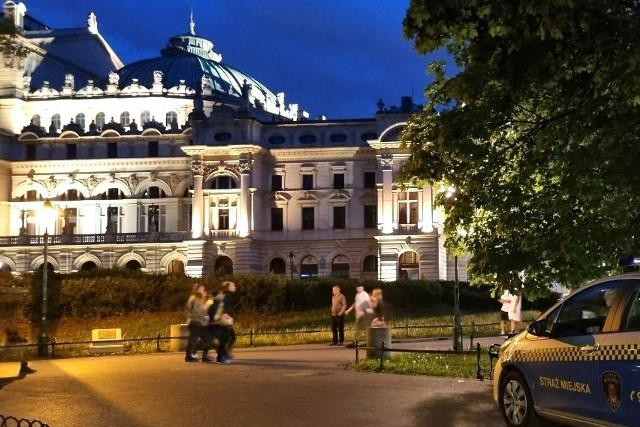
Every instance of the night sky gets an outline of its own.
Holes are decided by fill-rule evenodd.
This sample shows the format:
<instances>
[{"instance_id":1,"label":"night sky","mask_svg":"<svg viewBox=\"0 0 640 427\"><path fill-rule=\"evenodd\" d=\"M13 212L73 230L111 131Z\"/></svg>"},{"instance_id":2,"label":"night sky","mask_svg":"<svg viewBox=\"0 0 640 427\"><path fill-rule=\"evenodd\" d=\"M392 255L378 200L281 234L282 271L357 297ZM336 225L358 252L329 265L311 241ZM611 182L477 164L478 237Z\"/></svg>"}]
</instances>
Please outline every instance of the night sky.
<instances>
[{"instance_id":1,"label":"night sky","mask_svg":"<svg viewBox=\"0 0 640 427\"><path fill-rule=\"evenodd\" d=\"M142 59L157 57L171 36L187 33L190 13L193 9L196 35L213 41L215 51L222 54L224 63L236 67L264 84L274 92L285 92L285 103L298 103L313 119L322 114L330 119L373 117L379 98L388 106L399 106L401 96L413 96L415 104L424 104L424 89L429 80L425 67L434 56L420 56L402 34L402 23L409 0L330 0L320 1L298 0L155 0L149 1L117 0L23 0L29 14L52 28L85 27L88 12L93 11L97 17L99 31L125 64Z\"/></svg>"}]
</instances>

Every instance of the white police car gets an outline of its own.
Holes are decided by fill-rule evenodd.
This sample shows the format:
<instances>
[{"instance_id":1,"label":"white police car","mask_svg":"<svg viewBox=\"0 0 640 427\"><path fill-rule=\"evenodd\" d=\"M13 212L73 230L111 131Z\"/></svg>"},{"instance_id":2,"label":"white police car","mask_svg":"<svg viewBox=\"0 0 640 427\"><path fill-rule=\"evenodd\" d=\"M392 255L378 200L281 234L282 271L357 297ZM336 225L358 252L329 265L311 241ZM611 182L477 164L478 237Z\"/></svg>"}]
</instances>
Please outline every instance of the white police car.
<instances>
[{"instance_id":1,"label":"white police car","mask_svg":"<svg viewBox=\"0 0 640 427\"><path fill-rule=\"evenodd\" d=\"M574 291L553 306L523 332L502 343L494 372L493 396L508 426L527 426L546 425L543 420L550 420L565 425L587 426L604 425L640 426L640 272L619 275L593 281Z\"/></svg>"}]
</instances>

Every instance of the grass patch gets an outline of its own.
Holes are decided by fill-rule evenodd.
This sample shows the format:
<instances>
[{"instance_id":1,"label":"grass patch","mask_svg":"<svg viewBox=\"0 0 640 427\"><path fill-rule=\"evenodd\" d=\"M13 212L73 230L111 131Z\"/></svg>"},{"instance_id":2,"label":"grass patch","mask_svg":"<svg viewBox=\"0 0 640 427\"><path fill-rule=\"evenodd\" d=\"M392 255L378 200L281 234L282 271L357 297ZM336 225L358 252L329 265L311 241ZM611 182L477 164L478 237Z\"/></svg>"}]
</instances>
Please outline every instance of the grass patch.
<instances>
[{"instance_id":1,"label":"grass patch","mask_svg":"<svg viewBox=\"0 0 640 427\"><path fill-rule=\"evenodd\" d=\"M89 355L87 341L91 341L91 330L98 328L122 328L123 339L130 339L135 341L125 342L125 352L130 353L151 353L159 351L155 336L170 337L170 325L185 323L183 312L162 312L158 313L139 313L103 318L63 318L50 327L50 335L59 343L84 342L80 344L68 344L56 346L55 357L79 357ZM319 343L327 343L331 340L330 319L326 310L311 310L302 312L284 312L268 315L256 313L238 313L235 317L235 328L238 335L237 347L260 346L272 346ZM429 314L435 312L439 315L415 314L401 316L396 313L388 321L394 340L428 338L452 336L453 315L447 312L445 307L440 310L429 310ZM474 330L471 325L476 324L474 336L489 336L499 334L498 312L462 314L463 336L469 336ZM37 342L37 325L31 324L25 319L0 318L0 346L2 342L2 335L6 327L17 328L22 336L27 337L31 343ZM352 338L355 327L353 315L347 317L345 328L347 342ZM0 348L0 360L15 360L14 352L3 352ZM160 351L170 351L170 340L160 340ZM34 347L22 350L30 357L35 357L36 351ZM534 312L527 312L523 318L531 320L538 315ZM418 362L406 362L407 365L414 365ZM148 341L141 340L147 338L155 338Z\"/></svg>"},{"instance_id":2,"label":"grass patch","mask_svg":"<svg viewBox=\"0 0 640 427\"><path fill-rule=\"evenodd\" d=\"M471 379L477 379L477 358L476 354L466 354L435 353L416 354L418 353L395 355L385 359L382 372L397 374L438 376L447 377ZM352 362L347 365L347 369L351 369L366 372L380 372L380 361L376 359L365 359L358 362ZM486 377L488 377L490 367L488 355L488 351L481 351L480 360L481 373Z\"/></svg>"}]
</instances>

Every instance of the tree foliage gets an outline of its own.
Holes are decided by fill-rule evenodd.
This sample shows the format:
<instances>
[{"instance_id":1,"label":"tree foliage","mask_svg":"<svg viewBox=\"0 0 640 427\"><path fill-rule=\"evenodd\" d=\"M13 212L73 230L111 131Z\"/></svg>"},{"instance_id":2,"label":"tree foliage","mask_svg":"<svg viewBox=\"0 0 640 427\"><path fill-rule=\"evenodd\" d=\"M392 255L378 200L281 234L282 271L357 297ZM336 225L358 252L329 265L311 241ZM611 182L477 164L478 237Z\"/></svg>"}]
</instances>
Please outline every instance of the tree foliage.
<instances>
[{"instance_id":1,"label":"tree foliage","mask_svg":"<svg viewBox=\"0 0 640 427\"><path fill-rule=\"evenodd\" d=\"M461 71L448 74L443 62L429 64L433 80L424 91L427 99L424 110L411 118L402 139L410 147L411 155L400 177L407 181L424 181L456 190L438 193L438 202L446 212L445 234L449 245L460 245L470 252L469 271L473 283L491 283L498 287L517 288L524 285L529 296L544 291L551 283L561 283L571 287L616 269L618 256L638 250L640 210L639 172L640 158L640 24L637 0L604 1L544 0L532 2L477 0L412 0L403 24L406 37L413 40L416 50L425 54L445 47Z\"/></svg>"}]
</instances>

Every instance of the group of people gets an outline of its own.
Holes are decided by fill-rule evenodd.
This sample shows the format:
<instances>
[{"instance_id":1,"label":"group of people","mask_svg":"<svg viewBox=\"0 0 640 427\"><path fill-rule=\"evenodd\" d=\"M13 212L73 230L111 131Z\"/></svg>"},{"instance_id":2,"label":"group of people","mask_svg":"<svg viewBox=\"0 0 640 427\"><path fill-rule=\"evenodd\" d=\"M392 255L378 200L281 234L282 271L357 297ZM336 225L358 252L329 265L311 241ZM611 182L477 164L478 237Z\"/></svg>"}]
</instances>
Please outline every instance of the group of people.
<instances>
[{"instance_id":1,"label":"group of people","mask_svg":"<svg viewBox=\"0 0 640 427\"><path fill-rule=\"evenodd\" d=\"M329 345L343 345L345 337L344 332L345 316L354 311L356 323L356 341L363 341L368 327L380 327L385 325L385 319L386 311L383 297L382 290L378 288L373 290L371 294L367 293L363 285L359 284L356 287L356 293L354 303L348 307L346 298L341 292L340 286L333 286L331 308L332 341Z\"/></svg>"},{"instance_id":2,"label":"group of people","mask_svg":"<svg viewBox=\"0 0 640 427\"><path fill-rule=\"evenodd\" d=\"M230 352L236 342L236 335L233 326L234 303L232 295L236 290L235 282L225 281L217 292L211 295L207 291L205 286L200 283L195 284L186 304L186 313L188 320L188 328L189 334L185 357L185 362L224 363L231 363L231 356ZM216 359L209 358L209 352L214 346L217 341L216 354ZM202 347L202 356L198 358L196 350L199 342Z\"/></svg>"},{"instance_id":3,"label":"group of people","mask_svg":"<svg viewBox=\"0 0 640 427\"><path fill-rule=\"evenodd\" d=\"M502 295L497 301L502 304L500 314L500 321L501 335L505 335L507 331L507 328L509 328L508 334L513 334L517 332L518 322L521 322L521 309L522 301L520 295L511 294L510 290L505 290Z\"/></svg>"}]
</instances>

